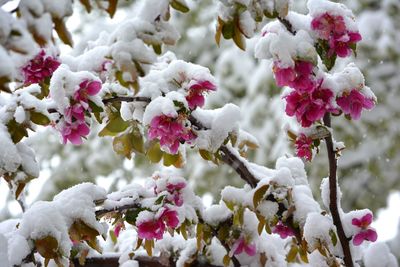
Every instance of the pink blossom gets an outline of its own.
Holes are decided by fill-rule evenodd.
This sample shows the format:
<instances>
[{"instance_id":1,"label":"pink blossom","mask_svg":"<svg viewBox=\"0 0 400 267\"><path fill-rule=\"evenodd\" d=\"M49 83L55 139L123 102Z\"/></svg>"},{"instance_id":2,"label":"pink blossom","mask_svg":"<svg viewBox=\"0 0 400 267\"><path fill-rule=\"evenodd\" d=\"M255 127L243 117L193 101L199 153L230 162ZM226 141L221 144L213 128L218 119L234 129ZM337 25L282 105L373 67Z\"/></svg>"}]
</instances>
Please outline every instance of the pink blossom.
<instances>
[{"instance_id":1,"label":"pink blossom","mask_svg":"<svg viewBox=\"0 0 400 267\"><path fill-rule=\"evenodd\" d=\"M43 82L46 78L50 77L53 73L59 66L61 63L55 58L51 56L46 56L46 51L42 50L22 68L22 73L24 77L24 85Z\"/></svg>"},{"instance_id":2,"label":"pink blossom","mask_svg":"<svg viewBox=\"0 0 400 267\"><path fill-rule=\"evenodd\" d=\"M137 225L138 231L138 237L141 239L149 239L147 240L154 239L154 238L159 240L163 238L163 234L165 231L165 225L163 221L159 219L155 220L153 220L155 219L143 222Z\"/></svg>"},{"instance_id":3,"label":"pink blossom","mask_svg":"<svg viewBox=\"0 0 400 267\"><path fill-rule=\"evenodd\" d=\"M179 222L177 211L169 209L170 208L165 208L165 209L161 214L159 218L161 220L165 223L167 227L171 228L175 228L178 226Z\"/></svg>"},{"instance_id":4,"label":"pink blossom","mask_svg":"<svg viewBox=\"0 0 400 267\"><path fill-rule=\"evenodd\" d=\"M362 244L364 240L375 242L377 239L377 235L376 231L369 225L371 224L373 219L373 215L371 213L367 213L367 214L360 218L361 219L355 218L352 219L352 225L356 226L359 228L361 228L359 233L356 234L353 239L353 243L356 247Z\"/></svg>"},{"instance_id":5,"label":"pink blossom","mask_svg":"<svg viewBox=\"0 0 400 267\"><path fill-rule=\"evenodd\" d=\"M180 191L182 189L186 187L186 183L182 182L180 182L176 184L168 183L167 186L167 190L170 195L167 199L172 202L176 205L178 206L182 206L183 204L183 197Z\"/></svg>"},{"instance_id":6,"label":"pink blossom","mask_svg":"<svg viewBox=\"0 0 400 267\"><path fill-rule=\"evenodd\" d=\"M248 255L250 256L254 256L256 253L256 246L255 244L247 243L244 237L242 237L235 241L235 242L232 247L233 253L234 255L240 254L244 252Z\"/></svg>"},{"instance_id":7,"label":"pink blossom","mask_svg":"<svg viewBox=\"0 0 400 267\"><path fill-rule=\"evenodd\" d=\"M357 32L352 32L347 29L344 20L343 16L332 15L328 13L325 13L313 19L311 23L311 27L317 34L320 39L327 40L329 47L328 56L333 56L331 55L336 54L340 57L346 57L350 55L352 46L358 42L362 39L361 35Z\"/></svg>"},{"instance_id":8,"label":"pink blossom","mask_svg":"<svg viewBox=\"0 0 400 267\"><path fill-rule=\"evenodd\" d=\"M150 140L156 139L156 138L160 140L160 146L168 148L169 153L176 154L178 150L180 143L189 142L195 139L196 137L193 132L189 129L183 126L182 122L179 121L179 119L170 117L165 115L160 115L153 118L150 124L148 135Z\"/></svg>"},{"instance_id":9,"label":"pink blossom","mask_svg":"<svg viewBox=\"0 0 400 267\"><path fill-rule=\"evenodd\" d=\"M64 117L67 122L71 123L76 120L76 121L83 122L85 121L84 116L85 118L85 110L80 104L76 104L72 106L71 106L66 109Z\"/></svg>"},{"instance_id":10,"label":"pink blossom","mask_svg":"<svg viewBox=\"0 0 400 267\"><path fill-rule=\"evenodd\" d=\"M285 112L286 111L287 115L292 116L296 116L297 121L304 127L309 127L316 121L320 120L324 116L326 112L336 112L332 107L331 102L333 98L333 93L330 89L326 89L318 87L314 89L313 93L301 93L297 91L293 91L285 97L287 103Z\"/></svg>"},{"instance_id":11,"label":"pink blossom","mask_svg":"<svg viewBox=\"0 0 400 267\"><path fill-rule=\"evenodd\" d=\"M337 98L336 102L340 107L344 113L344 114L348 115L352 118L356 120L360 118L361 114L363 108L368 109L372 109L375 105L374 101L371 99L366 98L365 96L356 89L352 89L350 93L346 92L341 96Z\"/></svg>"},{"instance_id":12,"label":"pink blossom","mask_svg":"<svg viewBox=\"0 0 400 267\"><path fill-rule=\"evenodd\" d=\"M186 97L187 103L188 101L189 108L193 110L194 109L198 107L202 107L203 106L205 101L204 94L205 93L211 91L215 91L216 89L216 85L215 85L209 81L205 80L203 81L195 81L195 83L191 84L188 94Z\"/></svg>"},{"instance_id":13,"label":"pink blossom","mask_svg":"<svg viewBox=\"0 0 400 267\"><path fill-rule=\"evenodd\" d=\"M277 85L280 87L287 86L291 87L300 92L309 92L313 90L315 86L315 82L313 78L313 65L311 62L303 61L296 61L294 68L282 68L284 69L278 67L277 63L275 63L273 68Z\"/></svg>"},{"instance_id":14,"label":"pink blossom","mask_svg":"<svg viewBox=\"0 0 400 267\"><path fill-rule=\"evenodd\" d=\"M309 137L304 134L300 134L297 138L295 142L296 151L296 155L309 161L311 161L312 157L312 146L313 140Z\"/></svg>"},{"instance_id":15,"label":"pink blossom","mask_svg":"<svg viewBox=\"0 0 400 267\"><path fill-rule=\"evenodd\" d=\"M118 239L121 230L124 228L124 224L122 223L117 223L114 229L114 233L115 237L117 237Z\"/></svg>"},{"instance_id":16,"label":"pink blossom","mask_svg":"<svg viewBox=\"0 0 400 267\"><path fill-rule=\"evenodd\" d=\"M163 234L167 227L172 228L176 228L179 223L178 215L176 211L166 208L159 214L158 218L154 218L148 221L140 222L142 223L137 224L138 230L138 234L139 238L144 239L154 239L154 238L159 240L163 238Z\"/></svg>"},{"instance_id":17,"label":"pink blossom","mask_svg":"<svg viewBox=\"0 0 400 267\"><path fill-rule=\"evenodd\" d=\"M277 225L276 224L272 231L272 232L279 235L282 239L285 239L290 236L294 236L295 234L292 228L289 227L285 225L280 221L279 221Z\"/></svg>"},{"instance_id":18,"label":"pink blossom","mask_svg":"<svg viewBox=\"0 0 400 267\"><path fill-rule=\"evenodd\" d=\"M78 145L82 144L82 137L84 137L88 135L90 131L90 129L86 123L84 122L77 121L72 123L65 122L62 129L61 130L61 134L63 138L63 144L66 144L68 140L74 145Z\"/></svg>"},{"instance_id":19,"label":"pink blossom","mask_svg":"<svg viewBox=\"0 0 400 267\"><path fill-rule=\"evenodd\" d=\"M79 88L75 92L73 98L76 102L80 103L85 109L88 109L88 96L93 96L97 94L100 90L102 85L99 81L93 81L85 80L79 84Z\"/></svg>"}]
</instances>

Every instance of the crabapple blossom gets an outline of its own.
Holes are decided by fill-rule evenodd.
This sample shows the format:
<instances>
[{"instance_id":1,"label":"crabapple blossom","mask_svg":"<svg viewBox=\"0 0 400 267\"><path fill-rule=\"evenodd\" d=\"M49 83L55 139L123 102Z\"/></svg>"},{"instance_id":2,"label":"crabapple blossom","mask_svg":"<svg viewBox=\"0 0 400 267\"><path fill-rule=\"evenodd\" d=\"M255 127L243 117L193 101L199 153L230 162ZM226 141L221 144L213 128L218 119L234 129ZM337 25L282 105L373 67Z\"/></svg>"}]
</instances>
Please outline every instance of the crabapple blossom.
<instances>
[{"instance_id":1,"label":"crabapple blossom","mask_svg":"<svg viewBox=\"0 0 400 267\"><path fill-rule=\"evenodd\" d=\"M160 146L167 149L169 153L176 154L178 150L180 143L186 142L190 142L196 138L195 134L188 128L183 125L182 119L178 118L170 117L166 115L161 115L154 117L151 121L148 133L149 140L160 139Z\"/></svg>"},{"instance_id":2,"label":"crabapple blossom","mask_svg":"<svg viewBox=\"0 0 400 267\"><path fill-rule=\"evenodd\" d=\"M278 64L275 62L273 69L275 76L276 82L279 87L287 86L291 87L300 92L309 92L313 90L315 86L315 82L313 76L313 69L314 67L312 63L307 61L297 60L295 64L294 68L288 67L290 68L280 68Z\"/></svg>"},{"instance_id":3,"label":"crabapple blossom","mask_svg":"<svg viewBox=\"0 0 400 267\"><path fill-rule=\"evenodd\" d=\"M297 156L305 159L309 161L311 161L312 157L312 146L313 142L312 138L309 137L304 134L300 134L296 139L295 143L296 153Z\"/></svg>"},{"instance_id":4,"label":"crabapple blossom","mask_svg":"<svg viewBox=\"0 0 400 267\"><path fill-rule=\"evenodd\" d=\"M203 106L205 101L204 94L210 91L215 91L217 86L209 81L205 80L203 81L192 81L189 85L188 95L186 97L187 103L188 101L189 108L193 110L194 109L198 107L202 107Z\"/></svg>"},{"instance_id":5,"label":"crabapple blossom","mask_svg":"<svg viewBox=\"0 0 400 267\"><path fill-rule=\"evenodd\" d=\"M116 237L118 238L121 231L122 230L124 229L124 224L120 222L118 223L117 223L113 231L115 236Z\"/></svg>"},{"instance_id":6,"label":"crabapple blossom","mask_svg":"<svg viewBox=\"0 0 400 267\"><path fill-rule=\"evenodd\" d=\"M88 100L88 96L93 96L97 94L100 91L101 87L101 83L98 81L93 81L85 80L79 84L79 89L74 92L73 99L77 102L81 104L85 109L89 109Z\"/></svg>"},{"instance_id":7,"label":"crabapple blossom","mask_svg":"<svg viewBox=\"0 0 400 267\"><path fill-rule=\"evenodd\" d=\"M22 73L24 77L24 84L27 85L35 83L39 83L43 82L46 78L50 77L53 73L59 66L61 63L57 58L47 55L46 56L46 51L42 50L22 68Z\"/></svg>"},{"instance_id":8,"label":"crabapple blossom","mask_svg":"<svg viewBox=\"0 0 400 267\"><path fill-rule=\"evenodd\" d=\"M373 216L371 213L366 213L363 217L359 218L353 218L352 221L352 225L356 226L356 227L360 228L360 231L356 234L354 235L353 242L354 245L358 246L362 244L364 240L374 242L377 240L377 235L376 230L369 226L372 222Z\"/></svg>"},{"instance_id":9,"label":"crabapple blossom","mask_svg":"<svg viewBox=\"0 0 400 267\"><path fill-rule=\"evenodd\" d=\"M243 236L238 239L235 242L232 246L232 248L233 254L237 255L242 253L244 252L249 256L254 256L256 253L256 245L252 243L248 243L248 241Z\"/></svg>"},{"instance_id":10,"label":"crabapple blossom","mask_svg":"<svg viewBox=\"0 0 400 267\"><path fill-rule=\"evenodd\" d=\"M174 203L177 206L182 206L183 204L183 197L181 191L182 189L186 187L186 183L182 182L180 182L176 184L168 183L166 187L167 191L169 194L169 196L167 196L167 200Z\"/></svg>"},{"instance_id":11,"label":"crabapple blossom","mask_svg":"<svg viewBox=\"0 0 400 267\"><path fill-rule=\"evenodd\" d=\"M152 215L150 219L138 223L137 225L139 238L144 239L157 239L159 240L163 238L163 235L167 227L172 228L176 228L179 223L178 215L176 211L168 208L163 208L163 209L158 218L147 211L143 211L144 213L148 213Z\"/></svg>"},{"instance_id":12,"label":"crabapple blossom","mask_svg":"<svg viewBox=\"0 0 400 267\"><path fill-rule=\"evenodd\" d=\"M84 137L88 135L90 131L90 129L86 122L76 121L71 123L65 122L61 129L61 133L63 140L63 144L66 144L69 140L72 144L77 145L81 145L82 143L82 137Z\"/></svg>"},{"instance_id":13,"label":"crabapple blossom","mask_svg":"<svg viewBox=\"0 0 400 267\"><path fill-rule=\"evenodd\" d=\"M344 113L344 114L348 115L353 119L358 119L361 117L361 113L363 108L370 110L371 109L375 106L374 100L368 98L363 95L359 90L355 89L354 89L349 92L351 93L345 92L341 96L336 99L336 101L338 105Z\"/></svg>"},{"instance_id":14,"label":"crabapple blossom","mask_svg":"<svg viewBox=\"0 0 400 267\"><path fill-rule=\"evenodd\" d=\"M298 122L304 127L309 127L315 122L319 120L324 116L326 112L336 112L332 105L331 101L333 100L334 96L333 92L330 89L322 88L319 86L315 87L312 92L308 93L301 93L297 91L293 91L285 97L287 103L285 111L287 115L291 116L295 116Z\"/></svg>"},{"instance_id":15,"label":"crabapple blossom","mask_svg":"<svg viewBox=\"0 0 400 267\"><path fill-rule=\"evenodd\" d=\"M284 225L280 220L277 225L276 224L272 230L272 233L278 234L282 239L285 239L290 236L294 236L295 234L293 230L288 226Z\"/></svg>"},{"instance_id":16,"label":"crabapple blossom","mask_svg":"<svg viewBox=\"0 0 400 267\"><path fill-rule=\"evenodd\" d=\"M339 15L332 15L327 12L314 18L311 23L311 27L317 34L318 38L328 41L329 48L328 55L329 56L336 54L340 57L346 57L350 55L352 50L353 46L362 39L361 35L357 32L352 32L347 29L345 22L343 17Z\"/></svg>"}]
</instances>

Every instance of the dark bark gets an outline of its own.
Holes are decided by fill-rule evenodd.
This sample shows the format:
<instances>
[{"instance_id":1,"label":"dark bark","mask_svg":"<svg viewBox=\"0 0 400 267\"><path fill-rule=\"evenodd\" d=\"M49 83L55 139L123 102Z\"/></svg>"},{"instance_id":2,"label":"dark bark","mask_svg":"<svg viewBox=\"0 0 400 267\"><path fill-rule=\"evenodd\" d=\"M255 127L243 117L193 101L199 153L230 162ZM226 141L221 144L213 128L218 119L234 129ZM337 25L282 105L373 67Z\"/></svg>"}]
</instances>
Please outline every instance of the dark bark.
<instances>
[{"instance_id":1,"label":"dark bark","mask_svg":"<svg viewBox=\"0 0 400 267\"><path fill-rule=\"evenodd\" d=\"M341 220L338 208L337 189L337 164L336 153L334 150L332 135L328 135L325 139L327 149L329 164L329 198L330 200L329 207L333 220L334 225L336 226L337 232L341 245L343 249L344 258L344 262L347 267L353 267L353 262L351 253L349 245L349 239L346 237ZM331 127L331 118L328 112L323 119L325 126Z\"/></svg>"}]
</instances>

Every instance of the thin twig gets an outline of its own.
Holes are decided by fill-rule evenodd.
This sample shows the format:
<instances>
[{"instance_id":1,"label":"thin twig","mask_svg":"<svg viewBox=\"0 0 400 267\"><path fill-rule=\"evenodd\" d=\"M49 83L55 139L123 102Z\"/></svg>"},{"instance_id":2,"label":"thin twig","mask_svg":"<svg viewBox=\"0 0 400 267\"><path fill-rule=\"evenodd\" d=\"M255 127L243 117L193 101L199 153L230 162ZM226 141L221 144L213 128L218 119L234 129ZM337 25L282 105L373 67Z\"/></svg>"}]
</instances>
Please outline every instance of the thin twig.
<instances>
[{"instance_id":1,"label":"thin twig","mask_svg":"<svg viewBox=\"0 0 400 267\"><path fill-rule=\"evenodd\" d=\"M349 239L346 237L341 220L338 208L337 189L337 161L334 150L333 143L332 135L328 135L325 139L327 149L329 164L329 198L330 200L329 207L333 220L333 222L336 227L340 242L342 246L344 257L344 262L347 267L353 267L353 262L351 253L349 245ZM328 112L323 119L325 126L331 127L331 118Z\"/></svg>"},{"instance_id":2,"label":"thin twig","mask_svg":"<svg viewBox=\"0 0 400 267\"><path fill-rule=\"evenodd\" d=\"M95 214L97 218L101 218L103 216L108 213L117 212L121 212L126 211L132 209L136 209L140 208L140 205L136 203L133 204L125 205L115 208L111 209L101 209L96 211Z\"/></svg>"}]
</instances>

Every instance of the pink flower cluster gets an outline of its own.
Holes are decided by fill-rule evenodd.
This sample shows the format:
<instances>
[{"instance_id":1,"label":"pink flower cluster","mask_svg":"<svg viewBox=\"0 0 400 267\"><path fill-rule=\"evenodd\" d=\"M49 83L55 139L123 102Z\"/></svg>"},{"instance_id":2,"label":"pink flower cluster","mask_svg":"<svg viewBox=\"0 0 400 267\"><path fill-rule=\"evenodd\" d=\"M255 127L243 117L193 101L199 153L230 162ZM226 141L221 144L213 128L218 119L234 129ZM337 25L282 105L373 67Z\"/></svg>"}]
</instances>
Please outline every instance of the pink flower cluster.
<instances>
[{"instance_id":1,"label":"pink flower cluster","mask_svg":"<svg viewBox=\"0 0 400 267\"><path fill-rule=\"evenodd\" d=\"M286 96L285 97L287 103L285 112L290 116L295 116L298 122L304 127L309 127L315 122L319 120L324 116L326 112L337 112L333 107L332 102L334 98L333 92L329 89L323 88L321 87L322 81L319 81L313 88L307 92L302 92L295 90Z\"/></svg>"},{"instance_id":2,"label":"pink flower cluster","mask_svg":"<svg viewBox=\"0 0 400 267\"><path fill-rule=\"evenodd\" d=\"M360 230L355 236L354 234L353 243L356 247L362 244L364 240L367 241L375 242L377 239L377 235L376 231L369 225L372 223L373 216L371 213L367 213L367 214L360 218L361 219L355 218L352 219L352 225L356 226L356 227L360 228Z\"/></svg>"},{"instance_id":3,"label":"pink flower cluster","mask_svg":"<svg viewBox=\"0 0 400 267\"><path fill-rule=\"evenodd\" d=\"M64 124L61 129L61 134L63 138L63 143L66 144L69 140L73 145L78 145L82 144L82 138L88 135L90 131L89 126L85 120L85 115L86 111L90 111L89 102L88 97L96 95L100 91L101 87L101 83L98 81L93 81L85 80L79 84L79 88L75 92L72 99L72 105L66 108L64 115Z\"/></svg>"},{"instance_id":4,"label":"pink flower cluster","mask_svg":"<svg viewBox=\"0 0 400 267\"><path fill-rule=\"evenodd\" d=\"M375 106L374 100L368 98L364 96L361 92L356 89L354 89L349 92L351 93L345 92L341 96L336 99L337 104L339 105L344 114L345 114L349 116L353 119L358 119L361 117L361 113L363 108L370 110L371 109Z\"/></svg>"},{"instance_id":5,"label":"pink flower cluster","mask_svg":"<svg viewBox=\"0 0 400 267\"><path fill-rule=\"evenodd\" d=\"M304 134L300 134L296 139L295 144L296 151L296 155L301 158L303 158L309 161L311 161L312 157L313 139L309 137Z\"/></svg>"},{"instance_id":6,"label":"pink flower cluster","mask_svg":"<svg viewBox=\"0 0 400 267\"><path fill-rule=\"evenodd\" d=\"M215 85L209 81L205 80L206 81L197 81L191 82L186 99L188 103L190 109L193 110L198 107L202 107L203 106L205 102L204 93L206 93L210 91L215 91L216 89L216 85Z\"/></svg>"},{"instance_id":7,"label":"pink flower cluster","mask_svg":"<svg viewBox=\"0 0 400 267\"><path fill-rule=\"evenodd\" d=\"M155 239L159 240L163 238L163 235L167 227L173 229L178 226L179 222L177 211L168 208L164 208L162 212L156 217L150 220L141 222L136 225L138 229L138 235L140 239L149 239L147 240Z\"/></svg>"},{"instance_id":8,"label":"pink flower cluster","mask_svg":"<svg viewBox=\"0 0 400 267\"><path fill-rule=\"evenodd\" d=\"M288 86L300 92L308 92L315 87L315 82L313 78L313 71L314 65L310 62L298 60L295 64L294 68L279 68L277 62L274 63L273 71L274 71L276 82L279 87Z\"/></svg>"},{"instance_id":9,"label":"pink flower cluster","mask_svg":"<svg viewBox=\"0 0 400 267\"><path fill-rule=\"evenodd\" d=\"M196 138L196 136L191 129L184 126L185 119L178 116L178 118L170 117L166 115L161 115L154 117L151 121L149 129L148 136L150 140L159 139L161 147L166 147L171 154L177 154L180 143L190 142Z\"/></svg>"},{"instance_id":10,"label":"pink flower cluster","mask_svg":"<svg viewBox=\"0 0 400 267\"><path fill-rule=\"evenodd\" d=\"M26 85L43 82L46 78L50 77L53 73L59 66L61 63L55 58L51 56L47 56L45 51L42 50L22 68L22 73L24 77L24 84Z\"/></svg>"},{"instance_id":11,"label":"pink flower cluster","mask_svg":"<svg viewBox=\"0 0 400 267\"><path fill-rule=\"evenodd\" d=\"M240 237L240 238L236 240L232 247L233 254L237 255L242 253L244 252L249 256L254 256L256 253L256 245L251 243L248 243L244 237Z\"/></svg>"},{"instance_id":12,"label":"pink flower cluster","mask_svg":"<svg viewBox=\"0 0 400 267\"><path fill-rule=\"evenodd\" d=\"M181 206L183 205L183 201L182 188L183 190L186 186L186 183L184 182L180 182L175 184L173 183L168 183L166 187L166 192L168 193L166 197L166 200L171 203L177 206ZM156 187L155 188L155 193L158 194L162 192L164 191L160 190Z\"/></svg>"},{"instance_id":13,"label":"pink flower cluster","mask_svg":"<svg viewBox=\"0 0 400 267\"><path fill-rule=\"evenodd\" d=\"M285 239L290 236L294 236L295 234L293 230L293 229L288 226L284 225L280 220L277 225L276 224L272 230L273 233L277 234L283 239Z\"/></svg>"},{"instance_id":14,"label":"pink flower cluster","mask_svg":"<svg viewBox=\"0 0 400 267\"><path fill-rule=\"evenodd\" d=\"M333 15L326 12L326 13L314 18L311 23L311 28L316 31L319 38L327 41L329 46L328 56L333 56L331 55L336 54L340 57L346 57L350 55L352 50L351 50L354 45L362 39L361 35L357 32L353 32L348 30L343 17L339 15Z\"/></svg>"}]
</instances>

